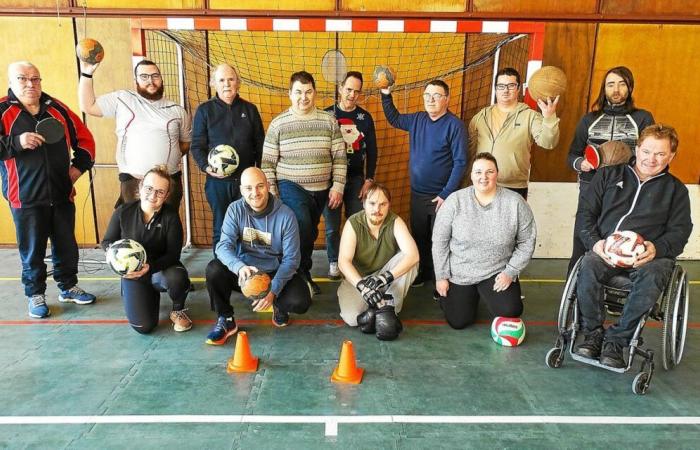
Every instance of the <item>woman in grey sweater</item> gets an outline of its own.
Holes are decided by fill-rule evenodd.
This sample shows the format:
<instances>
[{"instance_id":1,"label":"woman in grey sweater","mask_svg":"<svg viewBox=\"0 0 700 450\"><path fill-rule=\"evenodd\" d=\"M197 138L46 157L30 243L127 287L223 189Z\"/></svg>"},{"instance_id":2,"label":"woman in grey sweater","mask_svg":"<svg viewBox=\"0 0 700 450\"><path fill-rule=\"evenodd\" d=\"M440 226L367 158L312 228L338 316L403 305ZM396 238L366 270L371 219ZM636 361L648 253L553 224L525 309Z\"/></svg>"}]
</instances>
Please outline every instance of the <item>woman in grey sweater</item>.
<instances>
[{"instance_id":1,"label":"woman in grey sweater","mask_svg":"<svg viewBox=\"0 0 700 450\"><path fill-rule=\"evenodd\" d=\"M533 214L529 206L521 196L507 189L497 186L498 166L496 159L489 153L479 153L475 157L471 174L472 186L456 191L448 197L438 212L434 225L432 251L435 269L436 289L440 297L439 301L449 325L458 330L474 323L479 299L483 298L493 316L519 317L523 310L520 285L517 279L519 274L528 264L534 251L536 236L536 227Z\"/></svg>"}]
</instances>

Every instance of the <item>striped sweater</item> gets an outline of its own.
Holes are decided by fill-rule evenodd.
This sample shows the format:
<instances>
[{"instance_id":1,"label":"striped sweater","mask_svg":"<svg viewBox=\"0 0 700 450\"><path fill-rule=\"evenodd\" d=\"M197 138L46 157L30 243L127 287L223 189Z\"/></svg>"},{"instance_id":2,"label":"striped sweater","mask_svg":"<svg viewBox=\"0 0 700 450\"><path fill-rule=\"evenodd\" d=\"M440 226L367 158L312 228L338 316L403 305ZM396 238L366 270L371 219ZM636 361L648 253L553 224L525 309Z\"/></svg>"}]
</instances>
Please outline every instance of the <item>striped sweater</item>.
<instances>
[{"instance_id":1,"label":"striped sweater","mask_svg":"<svg viewBox=\"0 0 700 450\"><path fill-rule=\"evenodd\" d=\"M289 109L273 119L268 128L264 143L262 159L262 168L270 184L270 191L278 196L277 181L282 179L291 181L310 191L321 191L329 188L339 193L343 194L346 177L347 165L344 142L337 122L331 113L316 109L304 116L296 114Z\"/></svg>"}]
</instances>

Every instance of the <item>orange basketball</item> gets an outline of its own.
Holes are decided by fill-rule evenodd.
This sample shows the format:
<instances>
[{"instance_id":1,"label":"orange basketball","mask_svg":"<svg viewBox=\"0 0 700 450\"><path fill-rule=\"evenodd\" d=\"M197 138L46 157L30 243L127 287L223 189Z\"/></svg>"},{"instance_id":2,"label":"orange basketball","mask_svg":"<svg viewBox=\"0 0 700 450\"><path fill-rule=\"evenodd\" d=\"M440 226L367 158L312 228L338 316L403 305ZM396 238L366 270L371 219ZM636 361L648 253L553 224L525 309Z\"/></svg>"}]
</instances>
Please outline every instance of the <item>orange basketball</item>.
<instances>
[{"instance_id":1,"label":"orange basketball","mask_svg":"<svg viewBox=\"0 0 700 450\"><path fill-rule=\"evenodd\" d=\"M89 38L84 38L76 46L76 56L82 61L91 64L95 64L101 62L104 57L104 50L101 44L96 40Z\"/></svg>"},{"instance_id":2,"label":"orange basketball","mask_svg":"<svg viewBox=\"0 0 700 450\"><path fill-rule=\"evenodd\" d=\"M394 85L396 80L396 75L395 71L391 68L387 66L376 66L373 75L373 80L376 87L380 89L385 89L389 87Z\"/></svg>"},{"instance_id":3,"label":"orange basketball","mask_svg":"<svg viewBox=\"0 0 700 450\"><path fill-rule=\"evenodd\" d=\"M545 100L549 97L553 99L565 92L567 85L567 78L565 73L560 69L554 66L543 66L533 74L528 82L528 90L532 98L536 100L540 99Z\"/></svg>"},{"instance_id":4,"label":"orange basketball","mask_svg":"<svg viewBox=\"0 0 700 450\"><path fill-rule=\"evenodd\" d=\"M268 274L262 272L258 272L244 280L241 286L241 291L243 295L252 300L259 300L265 297L270 292L271 286L271 280Z\"/></svg>"}]
</instances>

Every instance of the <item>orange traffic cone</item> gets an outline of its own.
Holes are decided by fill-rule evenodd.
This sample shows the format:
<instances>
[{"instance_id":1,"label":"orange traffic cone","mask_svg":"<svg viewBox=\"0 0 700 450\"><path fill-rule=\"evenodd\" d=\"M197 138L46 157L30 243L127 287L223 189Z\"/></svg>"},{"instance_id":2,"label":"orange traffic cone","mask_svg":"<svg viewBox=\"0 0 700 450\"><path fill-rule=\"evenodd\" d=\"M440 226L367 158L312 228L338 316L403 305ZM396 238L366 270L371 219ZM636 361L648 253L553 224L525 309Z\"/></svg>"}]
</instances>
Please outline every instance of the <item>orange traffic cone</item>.
<instances>
[{"instance_id":1,"label":"orange traffic cone","mask_svg":"<svg viewBox=\"0 0 700 450\"><path fill-rule=\"evenodd\" d=\"M361 382L364 371L364 369L357 367L355 357L352 341L347 340L343 342L341 350L339 362L338 366L334 370L331 379L333 382L354 384L358 384Z\"/></svg>"},{"instance_id":2,"label":"orange traffic cone","mask_svg":"<svg viewBox=\"0 0 700 450\"><path fill-rule=\"evenodd\" d=\"M258 365L258 358L253 356L250 349L246 331L239 331L237 337L234 353L233 357L228 360L227 367L227 373L240 372L256 372Z\"/></svg>"}]
</instances>

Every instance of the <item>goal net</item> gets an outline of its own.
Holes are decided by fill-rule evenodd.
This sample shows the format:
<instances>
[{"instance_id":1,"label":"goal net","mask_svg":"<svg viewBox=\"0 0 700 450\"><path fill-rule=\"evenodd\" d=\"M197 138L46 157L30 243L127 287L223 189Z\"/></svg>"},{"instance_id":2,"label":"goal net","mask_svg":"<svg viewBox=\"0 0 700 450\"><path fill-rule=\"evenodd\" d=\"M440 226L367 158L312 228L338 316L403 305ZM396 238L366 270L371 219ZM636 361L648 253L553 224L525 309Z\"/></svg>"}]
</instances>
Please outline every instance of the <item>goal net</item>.
<instances>
[{"instance_id":1,"label":"goal net","mask_svg":"<svg viewBox=\"0 0 700 450\"><path fill-rule=\"evenodd\" d=\"M392 209L404 218L409 218L410 186L408 174L408 136L406 132L392 128L387 121L382 110L379 92L372 84L371 76L377 65L388 65L397 72L397 84L393 94L395 103L400 112L413 112L423 110L422 93L426 82L438 78L447 82L451 89L449 109L467 124L476 112L493 101L493 76L496 70L505 67L514 67L525 77L532 58L532 35L527 33L455 33L259 31L187 30L143 29L144 56L156 62L163 72L167 95L176 102L182 102L193 116L197 106L215 94L208 84L211 68L223 62L236 67L242 80L240 96L257 105L266 128L274 117L289 107L288 88L289 77L294 71L305 70L313 74L317 85L317 107L325 108L335 103L337 77L343 75L345 70L362 71L365 80L364 93L358 104L373 115L377 134L378 160L375 179L387 185L393 194ZM205 176L189 156L188 175L190 210L188 226L192 245L211 245L212 226L210 209L204 193ZM321 224L317 245L324 245L323 223Z\"/></svg>"}]
</instances>

